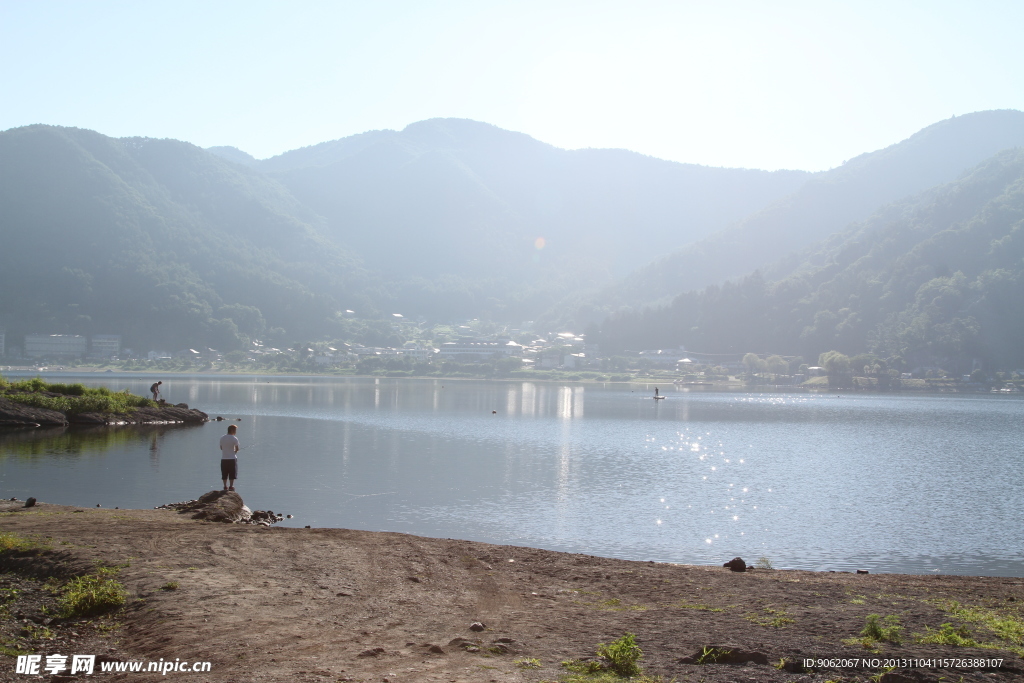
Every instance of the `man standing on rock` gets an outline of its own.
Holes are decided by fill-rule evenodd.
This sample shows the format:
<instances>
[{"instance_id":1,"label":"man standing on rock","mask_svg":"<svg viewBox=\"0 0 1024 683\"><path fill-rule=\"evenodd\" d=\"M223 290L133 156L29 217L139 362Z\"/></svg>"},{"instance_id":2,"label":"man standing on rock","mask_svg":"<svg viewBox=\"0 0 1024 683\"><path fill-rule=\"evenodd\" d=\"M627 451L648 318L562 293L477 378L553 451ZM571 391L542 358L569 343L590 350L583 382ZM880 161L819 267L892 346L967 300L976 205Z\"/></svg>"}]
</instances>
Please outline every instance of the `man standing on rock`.
<instances>
[{"instance_id":1,"label":"man standing on rock","mask_svg":"<svg viewBox=\"0 0 1024 683\"><path fill-rule=\"evenodd\" d=\"M152 399L153 401L157 401L160 394L160 385L162 385L162 381L159 381L151 385L150 390L152 393L153 398Z\"/></svg>"},{"instance_id":2,"label":"man standing on rock","mask_svg":"<svg viewBox=\"0 0 1024 683\"><path fill-rule=\"evenodd\" d=\"M230 425L227 430L227 434L220 438L221 461L221 473L225 491L234 491L234 481L237 477L237 455L240 449L240 444L238 439L235 435L237 430L237 425Z\"/></svg>"}]
</instances>

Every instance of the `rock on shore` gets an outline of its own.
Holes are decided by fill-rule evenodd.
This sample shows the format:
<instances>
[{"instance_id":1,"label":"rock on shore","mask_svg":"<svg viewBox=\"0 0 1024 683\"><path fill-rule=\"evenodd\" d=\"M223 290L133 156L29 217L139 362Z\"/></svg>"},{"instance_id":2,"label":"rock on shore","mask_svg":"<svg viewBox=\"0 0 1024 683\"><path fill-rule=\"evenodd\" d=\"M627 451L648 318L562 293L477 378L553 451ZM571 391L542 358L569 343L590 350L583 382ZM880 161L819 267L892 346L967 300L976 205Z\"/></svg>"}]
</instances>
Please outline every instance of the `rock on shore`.
<instances>
[{"instance_id":1,"label":"rock on shore","mask_svg":"<svg viewBox=\"0 0 1024 683\"><path fill-rule=\"evenodd\" d=\"M67 424L67 419L65 415L57 411L29 406L11 401L0 396L0 426L28 426L32 427L45 426L58 426Z\"/></svg>"},{"instance_id":2,"label":"rock on shore","mask_svg":"<svg viewBox=\"0 0 1024 683\"><path fill-rule=\"evenodd\" d=\"M265 526L270 526L284 517L269 510L261 510L251 511L244 503L241 497L234 491L213 490L193 500L161 505L154 509L162 509L175 510L181 513L190 513L193 519L231 523L249 524Z\"/></svg>"},{"instance_id":3,"label":"rock on shore","mask_svg":"<svg viewBox=\"0 0 1024 683\"><path fill-rule=\"evenodd\" d=\"M94 426L111 425L149 424L201 423L209 420L208 415L201 411L189 408L187 404L182 403L177 405L165 404L151 408L147 407L139 408L131 413L120 414L98 413L86 413L67 415L57 411L25 405L0 396L0 427L30 427L76 425L90 425Z\"/></svg>"}]
</instances>

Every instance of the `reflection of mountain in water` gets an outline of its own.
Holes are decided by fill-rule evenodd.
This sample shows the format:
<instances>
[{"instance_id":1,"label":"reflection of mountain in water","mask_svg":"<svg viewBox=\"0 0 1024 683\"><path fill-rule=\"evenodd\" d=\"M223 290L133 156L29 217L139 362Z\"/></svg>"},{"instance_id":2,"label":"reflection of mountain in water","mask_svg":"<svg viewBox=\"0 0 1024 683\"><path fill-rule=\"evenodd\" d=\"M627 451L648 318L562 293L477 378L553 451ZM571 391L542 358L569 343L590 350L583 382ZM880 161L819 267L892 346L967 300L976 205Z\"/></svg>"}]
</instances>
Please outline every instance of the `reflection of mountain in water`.
<instances>
[{"instance_id":1,"label":"reflection of mountain in water","mask_svg":"<svg viewBox=\"0 0 1024 683\"><path fill-rule=\"evenodd\" d=\"M169 425L134 425L114 427L63 427L9 430L0 430L0 457L33 457L51 455L70 457L85 455L99 455L114 449L136 446L140 443L148 442L151 461L158 462L161 443L166 433L172 430L188 429L202 425L188 423Z\"/></svg>"}]
</instances>

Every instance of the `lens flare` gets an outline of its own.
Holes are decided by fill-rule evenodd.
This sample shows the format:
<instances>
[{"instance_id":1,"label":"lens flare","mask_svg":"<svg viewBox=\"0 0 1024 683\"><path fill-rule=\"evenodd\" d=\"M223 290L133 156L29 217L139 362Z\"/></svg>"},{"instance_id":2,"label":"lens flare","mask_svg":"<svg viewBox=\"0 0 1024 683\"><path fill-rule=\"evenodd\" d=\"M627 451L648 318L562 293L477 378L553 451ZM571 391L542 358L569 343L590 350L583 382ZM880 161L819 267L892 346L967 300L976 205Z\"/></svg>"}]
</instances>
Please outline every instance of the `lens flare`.
<instances>
[{"instance_id":1,"label":"lens flare","mask_svg":"<svg viewBox=\"0 0 1024 683\"><path fill-rule=\"evenodd\" d=\"M546 246L546 241L544 237L539 237L535 239L534 245L537 250L541 250Z\"/></svg>"}]
</instances>

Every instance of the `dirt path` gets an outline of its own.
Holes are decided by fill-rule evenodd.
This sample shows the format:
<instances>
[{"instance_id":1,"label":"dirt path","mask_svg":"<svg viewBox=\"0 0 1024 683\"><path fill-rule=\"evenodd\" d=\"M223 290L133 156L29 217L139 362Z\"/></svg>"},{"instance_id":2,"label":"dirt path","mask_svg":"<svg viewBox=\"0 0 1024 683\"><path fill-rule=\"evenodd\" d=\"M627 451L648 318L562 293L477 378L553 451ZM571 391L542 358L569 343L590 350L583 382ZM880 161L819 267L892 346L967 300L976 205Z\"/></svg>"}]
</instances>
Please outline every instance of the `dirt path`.
<instances>
[{"instance_id":1,"label":"dirt path","mask_svg":"<svg viewBox=\"0 0 1024 683\"><path fill-rule=\"evenodd\" d=\"M1024 661L1011 650L1024 648L1024 583L1022 579L765 571L736 573L720 568L634 562L508 546L338 529L288 529L197 522L171 511L85 509L42 504L30 509L0 507L0 530L42 540L75 564L125 565L118 574L132 596L110 634L75 626L82 642L57 639L65 648L90 646L119 659L211 661L210 673L126 674L112 680L232 681L237 683L292 681L400 681L533 682L559 679L564 659L593 656L595 646L632 631L644 651L645 672L681 681L866 681L883 670L823 668L812 673L775 668L782 658L1003 658L1001 670L898 668L912 680L1023 680ZM904 644L876 643L868 649L854 642L872 613L898 616ZM949 622L966 627L976 641L992 643L1002 649L916 643L914 637ZM708 647L758 654L762 663L698 665L679 661ZM0 680L32 680L13 673L13 659L5 658ZM483 622L485 631L471 631L473 622ZM518 663L535 658L540 669ZM39 653L51 653L45 641Z\"/></svg>"}]
</instances>

